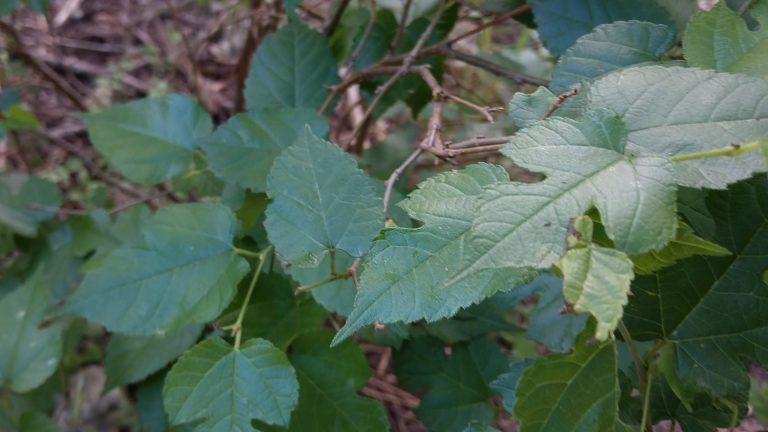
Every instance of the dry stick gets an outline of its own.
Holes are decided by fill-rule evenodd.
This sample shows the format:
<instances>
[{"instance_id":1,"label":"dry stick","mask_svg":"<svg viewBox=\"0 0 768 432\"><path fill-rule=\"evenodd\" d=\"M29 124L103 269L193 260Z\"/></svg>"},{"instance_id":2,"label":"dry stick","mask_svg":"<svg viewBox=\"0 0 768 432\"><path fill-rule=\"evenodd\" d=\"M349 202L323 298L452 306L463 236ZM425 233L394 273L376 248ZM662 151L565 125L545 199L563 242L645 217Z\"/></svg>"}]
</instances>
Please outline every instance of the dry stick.
<instances>
[{"instance_id":1,"label":"dry stick","mask_svg":"<svg viewBox=\"0 0 768 432\"><path fill-rule=\"evenodd\" d=\"M341 1L331 20L327 26L324 32L325 36L328 37L332 35L338 25L345 10L348 6L351 0L341 0Z\"/></svg>"},{"instance_id":2,"label":"dry stick","mask_svg":"<svg viewBox=\"0 0 768 432\"><path fill-rule=\"evenodd\" d=\"M0 20L0 29L10 38L12 43L15 44L17 53L35 70L48 80L60 91L81 111L88 111L88 107L83 102L85 98L81 95L62 77L45 63L40 61L29 53L22 42L19 34L14 27Z\"/></svg>"},{"instance_id":3,"label":"dry stick","mask_svg":"<svg viewBox=\"0 0 768 432\"><path fill-rule=\"evenodd\" d=\"M491 137L477 137L452 144L449 145L449 148L456 150L465 148L474 147L479 147L483 146L505 144L514 137L510 135L511 136Z\"/></svg>"},{"instance_id":4,"label":"dry stick","mask_svg":"<svg viewBox=\"0 0 768 432\"><path fill-rule=\"evenodd\" d=\"M523 73L514 71L476 56L457 51L447 46L442 46L441 51L446 57L451 58L487 71L497 76L508 78L519 84L528 83L543 86L549 85L549 81L541 78L536 77Z\"/></svg>"},{"instance_id":5,"label":"dry stick","mask_svg":"<svg viewBox=\"0 0 768 432\"><path fill-rule=\"evenodd\" d=\"M403 9L397 31L391 42L389 49L390 54L394 54L399 44L405 29L406 24L408 16L409 15L412 2L412 0L406 0Z\"/></svg>"},{"instance_id":6,"label":"dry stick","mask_svg":"<svg viewBox=\"0 0 768 432\"><path fill-rule=\"evenodd\" d=\"M402 64L396 73L383 85L376 90L376 95L365 112L362 121L354 130L349 141L350 143L354 142L366 120L370 117L373 111L384 95L401 76L407 72L415 59L417 54L422 48L433 31L444 11L446 6L446 0L441 1L438 9L426 29L422 34L413 48L403 60Z\"/></svg>"},{"instance_id":7,"label":"dry stick","mask_svg":"<svg viewBox=\"0 0 768 432\"><path fill-rule=\"evenodd\" d=\"M384 207L384 211L386 214L394 185L403 172L421 155L424 150L420 146L399 166L393 171L385 183L385 190L383 198Z\"/></svg>"},{"instance_id":8,"label":"dry stick","mask_svg":"<svg viewBox=\"0 0 768 432\"><path fill-rule=\"evenodd\" d=\"M572 89L565 92L555 97L551 105L542 117L542 119L546 119L550 117L567 99L577 94L578 90L576 89Z\"/></svg>"}]
</instances>

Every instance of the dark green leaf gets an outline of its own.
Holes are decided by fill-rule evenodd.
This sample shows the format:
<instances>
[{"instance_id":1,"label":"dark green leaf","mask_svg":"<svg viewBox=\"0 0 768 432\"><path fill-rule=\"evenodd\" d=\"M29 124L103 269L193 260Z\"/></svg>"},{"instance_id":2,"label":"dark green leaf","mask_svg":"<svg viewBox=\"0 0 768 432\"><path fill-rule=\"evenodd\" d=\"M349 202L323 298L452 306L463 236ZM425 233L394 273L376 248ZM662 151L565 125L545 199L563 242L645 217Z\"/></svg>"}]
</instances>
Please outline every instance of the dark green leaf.
<instances>
[{"instance_id":1,"label":"dark green leaf","mask_svg":"<svg viewBox=\"0 0 768 432\"><path fill-rule=\"evenodd\" d=\"M35 236L37 232L37 225L41 222L55 216L61 203L61 195L56 185L44 179L19 173L10 173L0 176L0 227L5 227L18 234L29 237Z\"/></svg>"},{"instance_id":2,"label":"dark green leaf","mask_svg":"<svg viewBox=\"0 0 768 432\"><path fill-rule=\"evenodd\" d=\"M36 388L55 372L62 355L61 327L56 324L50 325L43 329L38 328L48 308L50 295L47 287L43 282L42 274L39 270L31 276L16 290L4 296L0 302L0 338L0 387L7 387L14 391L25 392Z\"/></svg>"},{"instance_id":3,"label":"dark green leaf","mask_svg":"<svg viewBox=\"0 0 768 432\"><path fill-rule=\"evenodd\" d=\"M540 358L524 371L517 384L514 410L521 424L521 432L544 431L611 431L618 418L618 410L619 388L617 376L617 361L616 348L613 341L601 343L587 343L594 330L590 328L584 332L577 342L573 353L566 355L558 355Z\"/></svg>"},{"instance_id":4,"label":"dark green leaf","mask_svg":"<svg viewBox=\"0 0 768 432\"><path fill-rule=\"evenodd\" d=\"M507 371L497 377L489 386L501 395L504 409L509 413L514 415L514 407L516 400L516 391L518 383L525 370L535 362L531 359L522 359L510 363Z\"/></svg>"},{"instance_id":5,"label":"dark green leaf","mask_svg":"<svg viewBox=\"0 0 768 432\"><path fill-rule=\"evenodd\" d=\"M125 104L112 106L109 110L100 113L83 115L90 138L94 145L115 167L121 174L130 180L140 183L151 184L161 183L184 171L191 164L193 151L201 139L212 131L212 123L209 115L192 97L178 94L171 94L166 96L136 100Z\"/></svg>"},{"instance_id":6,"label":"dark green leaf","mask_svg":"<svg viewBox=\"0 0 768 432\"><path fill-rule=\"evenodd\" d=\"M109 389L140 381L162 368L182 354L195 343L202 330L202 325L192 324L166 335L145 337L137 336L113 335L106 349L106 357L104 361L104 366L107 376L105 389Z\"/></svg>"},{"instance_id":7,"label":"dark green leaf","mask_svg":"<svg viewBox=\"0 0 768 432\"><path fill-rule=\"evenodd\" d=\"M571 351L576 337L585 327L589 315L583 314L566 314L562 312L566 302L563 296L563 280L549 273L543 273L525 287L517 287L514 291L530 289L532 294L538 296L536 306L529 312L527 334L528 338L542 343L551 351L558 353L565 353Z\"/></svg>"},{"instance_id":8,"label":"dark green leaf","mask_svg":"<svg viewBox=\"0 0 768 432\"><path fill-rule=\"evenodd\" d=\"M352 66L355 69L363 69L373 64L382 58L388 53L392 40L397 32L398 26L397 20L392 12L386 9L379 9L376 13L375 21L373 26L359 53ZM365 25L357 35L354 40L352 46L357 50L365 32Z\"/></svg>"},{"instance_id":9,"label":"dark green leaf","mask_svg":"<svg viewBox=\"0 0 768 432\"><path fill-rule=\"evenodd\" d=\"M589 81L605 74L634 64L659 61L662 55L672 47L675 41L674 31L664 25L635 21L623 21L598 26L590 33L579 38L560 58L552 76L549 88L555 93L562 93L582 81Z\"/></svg>"},{"instance_id":10,"label":"dark green leaf","mask_svg":"<svg viewBox=\"0 0 768 432\"><path fill-rule=\"evenodd\" d=\"M142 432L168 432L168 420L163 405L163 397L162 392L165 379L165 373L154 375L140 384L136 392L136 412Z\"/></svg>"},{"instance_id":11,"label":"dark green leaf","mask_svg":"<svg viewBox=\"0 0 768 432\"><path fill-rule=\"evenodd\" d=\"M338 80L335 62L327 41L321 34L309 28L298 19L293 19L276 32L266 36L259 46L252 60L246 81L244 93L248 109L291 107L303 107L315 110L320 108L328 93L326 87L336 84Z\"/></svg>"},{"instance_id":12,"label":"dark green leaf","mask_svg":"<svg viewBox=\"0 0 768 432\"><path fill-rule=\"evenodd\" d=\"M41 413L29 411L22 414L19 420L19 432L59 432L60 430L57 424L49 417Z\"/></svg>"},{"instance_id":13,"label":"dark green leaf","mask_svg":"<svg viewBox=\"0 0 768 432\"><path fill-rule=\"evenodd\" d=\"M235 183L256 192L263 192L266 187L266 179L274 160L285 149L293 144L307 124L316 136L324 136L327 132L327 122L312 109L303 108L256 109L234 116L221 126L209 137L203 140L202 145L206 153L208 162L216 175L226 181Z\"/></svg>"},{"instance_id":14,"label":"dark green leaf","mask_svg":"<svg viewBox=\"0 0 768 432\"><path fill-rule=\"evenodd\" d=\"M545 45L554 55L560 55L580 37L590 32L596 25L620 21L637 20L672 25L671 19L667 11L654 2L645 2L640 8L635 0L532 0L531 2L538 30Z\"/></svg>"},{"instance_id":15,"label":"dark green leaf","mask_svg":"<svg viewBox=\"0 0 768 432\"><path fill-rule=\"evenodd\" d=\"M666 339L675 345L675 363L678 374L683 381L721 396L745 394L749 384L744 358L749 358L768 363L765 356L768 337L768 287L762 282L762 274L768 266L768 254L765 247L768 242L768 179L761 176L732 186L728 191L710 191L707 203L717 225L715 241L729 250L733 255L722 257L691 257L650 277L638 277L633 284L633 296L625 311L625 319L632 334L637 340Z\"/></svg>"},{"instance_id":16,"label":"dark green leaf","mask_svg":"<svg viewBox=\"0 0 768 432\"><path fill-rule=\"evenodd\" d=\"M315 266L327 250L332 248L342 250L353 256L358 257L366 253L372 239L383 227L383 206L369 179L357 166L352 158L338 147L313 135L309 128L305 128L295 144L283 152L275 161L267 181L267 193L273 199L267 208L265 225L269 238L279 254L291 263L306 266Z\"/></svg>"},{"instance_id":17,"label":"dark green leaf","mask_svg":"<svg viewBox=\"0 0 768 432\"><path fill-rule=\"evenodd\" d=\"M354 342L348 341L334 348L328 348L333 334L327 330L318 330L317 332L304 335L294 341L289 358L296 372L300 386L299 404L293 414L288 431L315 432L335 431L340 432L382 432L389 430L386 413L380 403L356 394L369 379L371 373L362 351ZM277 430L271 427L268 431Z\"/></svg>"},{"instance_id":18,"label":"dark green leaf","mask_svg":"<svg viewBox=\"0 0 768 432\"><path fill-rule=\"evenodd\" d=\"M235 349L219 338L213 338L201 342L182 356L167 375L163 391L165 407L173 425L201 421L194 431L202 432L257 431L251 425L251 420L256 419L270 424L287 425L299 398L299 385L294 371L284 353L263 339L252 339L245 342L239 349Z\"/></svg>"},{"instance_id":19,"label":"dark green leaf","mask_svg":"<svg viewBox=\"0 0 768 432\"><path fill-rule=\"evenodd\" d=\"M245 313L242 330L244 339L255 338L263 338L268 340L280 349L286 349L291 342L298 336L316 329L327 315L326 311L310 299L307 295L299 296L294 295L294 289L288 280L275 274L260 276ZM227 325L235 323L242 301L233 301L233 307L218 320L221 325ZM245 281L240 285L246 285Z\"/></svg>"},{"instance_id":20,"label":"dark green leaf","mask_svg":"<svg viewBox=\"0 0 768 432\"><path fill-rule=\"evenodd\" d=\"M203 323L213 319L228 305L233 296L238 282L248 270L247 261L236 255L231 242L236 224L233 213L223 205L207 203L181 204L162 208L143 226L145 244L121 246L89 266L85 280L62 310L61 314L76 314L103 325L112 331L139 336L161 335L190 323Z\"/></svg>"},{"instance_id":21,"label":"dark green leaf","mask_svg":"<svg viewBox=\"0 0 768 432\"><path fill-rule=\"evenodd\" d=\"M442 431L462 431L471 422L492 424L494 417L494 409L490 401L493 393L489 385L498 376L507 371L508 360L500 350L497 344L486 338L478 339L468 344L456 344L452 346L450 355L446 355L445 348L442 342L436 339L423 337L406 342L401 350L394 354L395 368L399 381L405 388L412 389L428 387L429 391L422 398L416 413L429 430Z\"/></svg>"}]
</instances>

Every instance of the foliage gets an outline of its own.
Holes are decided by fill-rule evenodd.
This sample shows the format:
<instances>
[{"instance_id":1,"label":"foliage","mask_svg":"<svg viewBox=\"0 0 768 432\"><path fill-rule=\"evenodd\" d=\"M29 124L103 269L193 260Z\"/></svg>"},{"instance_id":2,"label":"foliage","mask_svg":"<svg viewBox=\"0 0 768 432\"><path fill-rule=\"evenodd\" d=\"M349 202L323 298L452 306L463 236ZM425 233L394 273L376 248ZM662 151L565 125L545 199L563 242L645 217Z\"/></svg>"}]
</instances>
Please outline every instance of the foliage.
<instances>
[{"instance_id":1,"label":"foliage","mask_svg":"<svg viewBox=\"0 0 768 432\"><path fill-rule=\"evenodd\" d=\"M164 195L143 197L136 203L71 213L62 203L71 203L44 174L4 173L0 177L0 270L0 400L0 426L12 430L56 430L35 393L49 400L57 381L86 363L103 361L108 388L133 386L138 421L146 430L243 431L384 431L390 428L385 407L370 397L371 374L371 353L391 354L398 395L419 400L410 407L430 431L492 430L514 416L523 431L646 431L660 421L675 420L686 432L733 426L745 416L749 396L765 417L765 389L750 381L750 365L768 366L768 176L768 36L724 3L694 14L663 2L530 0L530 7L519 1L441 2L407 21L390 8L341 10L340 23L325 34L312 29L289 2L285 23L261 41L241 82L247 111L221 118L209 114L198 99L178 93L148 97L80 115L94 148L123 179ZM523 20L522 13L532 12L541 41L557 59L548 85L522 87L511 99L505 125L513 135L492 139L448 140L448 118L465 123L464 110L493 118L494 111L453 94L443 76L449 57L488 69L489 59L460 52L452 39L464 29L454 27L466 3ZM366 150L358 128L382 118L392 122L398 109L427 124L415 148ZM40 126L20 101L10 98L1 105L2 134L14 135ZM344 92L351 89L360 104L354 128L343 132ZM748 10L757 24L768 23L768 1L759 0ZM542 79L504 69L522 82L535 83ZM1 13L11 12L18 2L1 5ZM408 172L421 162L428 169Z\"/></svg>"}]
</instances>

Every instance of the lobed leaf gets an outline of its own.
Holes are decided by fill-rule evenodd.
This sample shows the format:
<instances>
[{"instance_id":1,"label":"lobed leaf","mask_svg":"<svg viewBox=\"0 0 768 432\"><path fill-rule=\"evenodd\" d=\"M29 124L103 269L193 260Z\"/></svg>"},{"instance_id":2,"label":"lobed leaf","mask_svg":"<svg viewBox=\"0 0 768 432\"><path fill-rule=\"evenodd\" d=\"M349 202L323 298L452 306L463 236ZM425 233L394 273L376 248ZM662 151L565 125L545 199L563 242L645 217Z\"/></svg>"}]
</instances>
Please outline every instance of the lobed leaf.
<instances>
[{"instance_id":1,"label":"lobed leaf","mask_svg":"<svg viewBox=\"0 0 768 432\"><path fill-rule=\"evenodd\" d=\"M607 108L620 115L627 129L627 153L634 155L664 155L671 156L709 150L753 141L768 134L768 81L744 75L718 73L693 68L646 66L623 69L599 79L589 89L589 99L592 106ZM750 177L753 173L767 170L759 154L754 151L737 156L691 160L674 164L677 184L690 187L723 188L733 182Z\"/></svg>"},{"instance_id":2,"label":"lobed leaf","mask_svg":"<svg viewBox=\"0 0 768 432\"><path fill-rule=\"evenodd\" d=\"M182 356L167 375L163 391L165 408L173 425L199 421L194 431L201 432L257 431L251 424L252 418L271 424L287 426L299 398L299 387L295 372L284 353L265 340L249 339L237 350L219 338L211 338L198 344Z\"/></svg>"},{"instance_id":3,"label":"lobed leaf","mask_svg":"<svg viewBox=\"0 0 768 432\"><path fill-rule=\"evenodd\" d=\"M427 180L400 205L413 217L425 223L420 229L393 229L385 231L382 239L376 241L364 264L359 280L360 287L354 307L345 324L334 339L334 344L350 336L357 330L376 321L384 323L411 322L423 319L434 321L452 315L461 308L478 302L496 292L509 289L533 276L535 272L519 269L487 272L457 284L445 284L455 274L464 254L477 196L481 194L485 186L509 179L502 167L485 164L476 164L460 170L437 175Z\"/></svg>"}]
</instances>

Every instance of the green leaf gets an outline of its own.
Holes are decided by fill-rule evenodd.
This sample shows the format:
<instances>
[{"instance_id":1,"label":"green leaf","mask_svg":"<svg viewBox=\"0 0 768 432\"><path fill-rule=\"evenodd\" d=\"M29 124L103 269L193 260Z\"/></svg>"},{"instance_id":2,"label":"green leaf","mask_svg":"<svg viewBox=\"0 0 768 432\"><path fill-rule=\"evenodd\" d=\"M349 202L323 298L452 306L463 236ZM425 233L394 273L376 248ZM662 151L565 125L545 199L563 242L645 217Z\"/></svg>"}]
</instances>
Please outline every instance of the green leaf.
<instances>
[{"instance_id":1,"label":"green leaf","mask_svg":"<svg viewBox=\"0 0 768 432\"><path fill-rule=\"evenodd\" d=\"M524 359L514 361L510 363L507 371L497 377L489 386L501 395L504 409L509 413L514 415L514 406L516 402L516 390L520 379L525 370L535 362L531 359Z\"/></svg>"},{"instance_id":2,"label":"green leaf","mask_svg":"<svg viewBox=\"0 0 768 432\"><path fill-rule=\"evenodd\" d=\"M514 324L508 315L508 308L501 302L497 302L495 298L491 297L479 304L473 305L459 311L450 317L423 326L427 333L448 343L472 340L489 332L513 331L520 330L518 326Z\"/></svg>"},{"instance_id":3,"label":"green leaf","mask_svg":"<svg viewBox=\"0 0 768 432\"><path fill-rule=\"evenodd\" d=\"M571 218L581 215L594 205L599 210L607 232L618 250L635 254L662 247L674 235L677 222L674 184L671 164L666 158L655 156L635 156L625 153L626 134L621 119L604 110L587 112L581 121L558 118L551 118L519 132L503 151L519 166L547 175L539 184L501 183L486 187L479 201L472 227L469 251L464 257L461 272L454 278L459 280L485 269L526 266L546 268L556 262L565 251L567 232Z\"/></svg>"},{"instance_id":4,"label":"green leaf","mask_svg":"<svg viewBox=\"0 0 768 432\"><path fill-rule=\"evenodd\" d=\"M296 371L300 387L299 404L293 414L288 431L317 432L333 431L342 432L381 432L389 430L387 416L381 403L358 395L358 391L364 386L370 377L371 373L362 350L354 342L348 341L334 348L328 348L333 333L328 330L319 330L314 333L303 335L293 342L289 359ZM276 428L263 428L268 432Z\"/></svg>"},{"instance_id":5,"label":"green leaf","mask_svg":"<svg viewBox=\"0 0 768 432\"><path fill-rule=\"evenodd\" d=\"M675 34L670 28L664 25L635 21L623 21L597 26L592 32L581 37L561 56L553 73L549 88L555 93L561 93L584 80L589 81L613 71L635 64L647 62L658 62L663 54L675 44Z\"/></svg>"},{"instance_id":6,"label":"green leaf","mask_svg":"<svg viewBox=\"0 0 768 432\"><path fill-rule=\"evenodd\" d=\"M165 379L165 373L154 375L140 383L136 391L136 402L135 406L139 424L144 432L168 432L168 419L164 409L162 392Z\"/></svg>"},{"instance_id":7,"label":"green leaf","mask_svg":"<svg viewBox=\"0 0 768 432\"><path fill-rule=\"evenodd\" d=\"M305 333L315 330L327 316L327 312L313 301L308 295L296 296L292 285L286 278L273 274L260 276L245 313L242 325L242 339L263 338L268 340L277 347L285 350L295 338ZM219 323L224 326L232 324L236 321L243 300L236 299L228 312L218 319ZM248 277L241 285L245 285L250 282Z\"/></svg>"},{"instance_id":8,"label":"green leaf","mask_svg":"<svg viewBox=\"0 0 768 432\"><path fill-rule=\"evenodd\" d=\"M421 337L406 342L401 350L394 353L395 370L400 384L409 389L430 388L422 397L416 413L429 430L442 431L462 431L471 421L492 424L495 412L490 400L493 396L490 384L496 377L507 371L508 360L500 350L497 344L486 338L478 339L468 344L461 343L453 345L450 356L446 355L443 343L437 339Z\"/></svg>"},{"instance_id":9,"label":"green leaf","mask_svg":"<svg viewBox=\"0 0 768 432\"><path fill-rule=\"evenodd\" d=\"M528 94L520 92L516 92L513 96L509 104L508 113L515 125L519 128L525 128L541 120L550 108L555 98L554 94L544 86L539 86L534 93Z\"/></svg>"},{"instance_id":10,"label":"green leaf","mask_svg":"<svg viewBox=\"0 0 768 432\"><path fill-rule=\"evenodd\" d=\"M57 424L49 417L39 412L30 411L22 414L19 420L19 432L59 432L60 430Z\"/></svg>"},{"instance_id":11,"label":"green leaf","mask_svg":"<svg viewBox=\"0 0 768 432\"><path fill-rule=\"evenodd\" d=\"M202 325L193 324L182 328L175 332L162 336L137 337L114 334L107 345L104 366L107 376L105 389L109 389L140 381L162 368L185 352L191 346L195 343L202 330Z\"/></svg>"},{"instance_id":12,"label":"green leaf","mask_svg":"<svg viewBox=\"0 0 768 432\"><path fill-rule=\"evenodd\" d=\"M266 187L266 179L274 160L285 149L292 145L301 133L306 123L318 137L326 135L328 127L327 122L315 110L304 108L282 108L278 109L260 109L238 114L230 119L210 136L201 142L206 154L208 163L215 174L226 181L235 183L256 192L263 192Z\"/></svg>"},{"instance_id":13,"label":"green leaf","mask_svg":"<svg viewBox=\"0 0 768 432\"><path fill-rule=\"evenodd\" d=\"M365 68L370 66L385 56L389 52L390 44L397 32L398 28L397 18L389 9L379 9L376 13L375 22L363 44L356 59L352 64L352 68L357 70ZM358 47L366 31L366 26L364 26L356 36L352 44L353 47Z\"/></svg>"},{"instance_id":14,"label":"green leaf","mask_svg":"<svg viewBox=\"0 0 768 432\"><path fill-rule=\"evenodd\" d=\"M316 265L328 249L340 249L355 257L361 256L367 252L371 240L383 227L383 204L376 194L370 180L357 166L356 162L338 147L313 135L309 128L305 128L294 145L283 152L275 161L267 181L267 192L272 201L267 208L265 225L269 238L280 255L293 264Z\"/></svg>"},{"instance_id":15,"label":"green leaf","mask_svg":"<svg viewBox=\"0 0 768 432\"><path fill-rule=\"evenodd\" d=\"M745 394L749 385L744 359L755 359L767 365L765 341L768 337L768 287L762 282L762 274L768 266L768 254L764 246L768 240L768 179L760 176L748 181L738 183L725 191L710 191L707 203L716 224L715 241L729 250L733 255L722 257L692 257L682 261L651 276L636 278L632 290L634 294L625 310L625 322L636 340L665 339L674 344L676 371L683 381L704 389L717 396L725 396Z\"/></svg>"},{"instance_id":16,"label":"green leaf","mask_svg":"<svg viewBox=\"0 0 768 432\"><path fill-rule=\"evenodd\" d=\"M768 134L768 104L761 103L768 95L768 81L743 75L718 73L693 68L647 66L629 68L610 74L596 81L588 91L591 105L610 109L621 116L628 132L627 149L628 154L679 155L725 147L733 143L748 143ZM691 187L724 188L730 183L747 178L754 172L766 171L763 161L758 152L749 152L739 156L692 160L674 164L678 184Z\"/></svg>"},{"instance_id":17,"label":"green leaf","mask_svg":"<svg viewBox=\"0 0 768 432\"><path fill-rule=\"evenodd\" d=\"M314 300L330 312L337 313L344 316L349 316L353 308L354 299L357 291L351 278L336 280L319 287L313 288L310 292ZM288 267L287 272L301 285L308 285L326 279L331 275L330 266L330 254L326 254L316 267L312 268L292 266ZM355 259L342 251L336 250L336 272L345 272L353 263Z\"/></svg>"},{"instance_id":18,"label":"green leaf","mask_svg":"<svg viewBox=\"0 0 768 432\"><path fill-rule=\"evenodd\" d=\"M319 33L309 28L298 19L290 21L276 32L266 36L259 46L253 58L245 83L244 96L249 109L289 107L303 107L316 110L321 106L328 94L326 87L336 84L339 79L337 75L335 62L326 38Z\"/></svg>"},{"instance_id":19,"label":"green leaf","mask_svg":"<svg viewBox=\"0 0 768 432\"><path fill-rule=\"evenodd\" d=\"M631 281L634 277L632 261L623 253L614 249L593 246L569 250L559 264L564 276L564 296L567 301L572 304L576 312L587 312L591 314L597 319L596 338L600 340L606 340L616 328L623 312L623 307L627 304Z\"/></svg>"},{"instance_id":20,"label":"green leaf","mask_svg":"<svg viewBox=\"0 0 768 432\"><path fill-rule=\"evenodd\" d=\"M5 126L11 130L29 130L39 127L39 121L35 115L18 104L15 104L10 106L4 114L5 118Z\"/></svg>"},{"instance_id":21,"label":"green leaf","mask_svg":"<svg viewBox=\"0 0 768 432\"><path fill-rule=\"evenodd\" d=\"M461 308L478 302L496 292L511 288L533 276L534 272L519 270L488 272L460 284L444 285L449 278L455 274L463 256L477 196L482 192L484 186L509 179L507 174L500 165L476 164L459 171L443 173L428 179L400 205L413 217L425 223L420 229L393 229L385 231L382 239L376 241L363 266L359 280L360 288L352 311L346 323L333 341L337 343L364 326L375 322L390 323L401 321L411 322L423 319L434 321L452 315Z\"/></svg>"},{"instance_id":22,"label":"green leaf","mask_svg":"<svg viewBox=\"0 0 768 432\"><path fill-rule=\"evenodd\" d=\"M730 251L717 244L703 239L696 234L691 227L681 221L678 225L676 236L662 249L658 251L651 251L638 256L631 257L634 264L634 272L637 274L651 274L656 272L661 269L674 265L678 261L696 255L718 256L729 255Z\"/></svg>"},{"instance_id":23,"label":"green leaf","mask_svg":"<svg viewBox=\"0 0 768 432\"><path fill-rule=\"evenodd\" d=\"M56 215L61 202L61 195L57 186L49 181L34 176L30 176L20 173L10 173L0 176L0 227L5 227L22 236L32 237L37 235L37 227L39 223Z\"/></svg>"},{"instance_id":24,"label":"green leaf","mask_svg":"<svg viewBox=\"0 0 768 432\"><path fill-rule=\"evenodd\" d=\"M200 421L195 432L256 431L251 425L251 420L256 419L269 424L287 425L299 398L299 387L294 370L284 353L263 339L252 339L245 342L239 349L235 349L220 338L211 338L200 343L184 354L168 373L163 390L165 407L172 425Z\"/></svg>"},{"instance_id":25,"label":"green leaf","mask_svg":"<svg viewBox=\"0 0 768 432\"><path fill-rule=\"evenodd\" d=\"M48 307L50 294L47 287L43 282L42 272L38 271L31 276L16 290L4 296L0 302L0 337L0 387L7 387L16 392L26 392L39 386L56 371L62 354L61 326L54 324L42 329L38 327L42 322Z\"/></svg>"},{"instance_id":26,"label":"green leaf","mask_svg":"<svg viewBox=\"0 0 768 432\"><path fill-rule=\"evenodd\" d=\"M763 425L768 424L768 384L760 378L752 378L750 390L749 405L753 408L754 412L753 413L756 419Z\"/></svg>"},{"instance_id":27,"label":"green leaf","mask_svg":"<svg viewBox=\"0 0 768 432\"><path fill-rule=\"evenodd\" d=\"M0 0L0 16L3 16L8 14L12 12L17 8L19 4L19 0Z\"/></svg>"},{"instance_id":28,"label":"green leaf","mask_svg":"<svg viewBox=\"0 0 768 432\"><path fill-rule=\"evenodd\" d=\"M143 227L145 244L121 246L91 265L81 286L60 313L79 315L104 326L111 331L139 336L161 335L190 323L203 323L213 319L228 305L233 296L238 282L248 270L247 262L236 254L231 244L235 227L235 218L230 209L218 203L176 204L160 209Z\"/></svg>"},{"instance_id":29,"label":"green leaf","mask_svg":"<svg viewBox=\"0 0 768 432\"><path fill-rule=\"evenodd\" d=\"M527 337L543 344L551 351L557 353L566 353L571 351L576 337L584 328L587 322L588 315L580 314L562 313L565 302L563 294L563 280L549 273L544 272L525 287L518 287L514 291L530 289L532 294L538 296L536 306L528 313Z\"/></svg>"},{"instance_id":30,"label":"green leaf","mask_svg":"<svg viewBox=\"0 0 768 432\"><path fill-rule=\"evenodd\" d=\"M125 104L112 106L109 110L94 114L82 114L91 140L96 148L123 176L132 181L145 184L155 184L163 182L184 171L191 164L193 152L200 140L212 131L212 122L209 115L192 97L178 94L171 94L166 96L136 100Z\"/></svg>"},{"instance_id":31,"label":"green leaf","mask_svg":"<svg viewBox=\"0 0 768 432\"><path fill-rule=\"evenodd\" d=\"M759 27L753 31L749 29L744 19L736 12L728 8L724 2L719 2L709 11L701 11L690 20L683 38L684 55L688 63L692 66L716 70L722 72L740 72L764 78L768 77L768 10L768 3L758 1L750 10L752 17L760 23Z\"/></svg>"},{"instance_id":32,"label":"green leaf","mask_svg":"<svg viewBox=\"0 0 768 432\"><path fill-rule=\"evenodd\" d=\"M521 424L520 432L545 431L604 431L613 430L614 424L618 419L619 386L617 376L617 354L614 342L588 343L589 336L593 333L593 329L587 329L578 340L573 353L566 355L558 355L540 358L531 366L526 368L517 384L515 405L514 410Z\"/></svg>"},{"instance_id":33,"label":"green leaf","mask_svg":"<svg viewBox=\"0 0 768 432\"><path fill-rule=\"evenodd\" d=\"M640 8L634 0L531 0L531 4L541 39L552 54L559 56L581 36L590 32L596 25L620 21L637 20L672 25L671 19L667 11L654 2L645 2Z\"/></svg>"}]
</instances>

